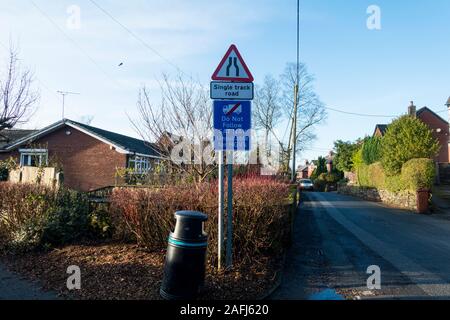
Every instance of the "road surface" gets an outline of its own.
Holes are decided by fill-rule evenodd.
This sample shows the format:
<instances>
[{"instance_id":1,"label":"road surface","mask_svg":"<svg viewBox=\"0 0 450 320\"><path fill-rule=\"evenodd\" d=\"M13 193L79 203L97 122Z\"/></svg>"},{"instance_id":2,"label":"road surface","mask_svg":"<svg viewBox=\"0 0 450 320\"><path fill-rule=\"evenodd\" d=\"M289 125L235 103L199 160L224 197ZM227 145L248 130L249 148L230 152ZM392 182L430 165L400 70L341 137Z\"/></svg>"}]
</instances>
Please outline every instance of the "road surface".
<instances>
[{"instance_id":1,"label":"road surface","mask_svg":"<svg viewBox=\"0 0 450 320\"><path fill-rule=\"evenodd\" d=\"M57 299L56 293L47 292L43 291L37 284L23 279L17 275L7 270L4 266L0 265L0 300L50 300Z\"/></svg>"},{"instance_id":2,"label":"road surface","mask_svg":"<svg viewBox=\"0 0 450 320\"><path fill-rule=\"evenodd\" d=\"M378 203L364 201L335 193L312 193L305 193L295 224L294 244L288 253L282 284L272 296L273 299L450 299L450 221L436 216L419 215L403 210L389 208ZM367 268L374 265L379 266L381 273L381 290L369 290L367 286Z\"/></svg>"}]
</instances>

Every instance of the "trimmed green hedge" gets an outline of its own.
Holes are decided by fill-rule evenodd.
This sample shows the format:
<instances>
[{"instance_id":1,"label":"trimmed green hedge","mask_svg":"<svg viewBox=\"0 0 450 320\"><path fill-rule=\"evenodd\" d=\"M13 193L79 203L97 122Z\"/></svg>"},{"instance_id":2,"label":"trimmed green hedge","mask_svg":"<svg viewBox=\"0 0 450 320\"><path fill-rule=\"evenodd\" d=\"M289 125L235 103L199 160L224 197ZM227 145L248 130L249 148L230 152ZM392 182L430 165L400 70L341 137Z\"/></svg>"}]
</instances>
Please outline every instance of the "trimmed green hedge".
<instances>
[{"instance_id":1,"label":"trimmed green hedge","mask_svg":"<svg viewBox=\"0 0 450 320\"><path fill-rule=\"evenodd\" d=\"M438 140L432 136L432 133L429 127L419 119L406 115L395 120L389 125L385 135L382 139L381 148L381 160L386 175L391 176L399 175L404 164L413 159L424 158L432 158L437 155L440 148Z\"/></svg>"},{"instance_id":2,"label":"trimmed green hedge","mask_svg":"<svg viewBox=\"0 0 450 320\"><path fill-rule=\"evenodd\" d=\"M407 162L403 165L401 174L403 182L406 188L411 190L426 189L431 189L434 181L436 172L435 165L433 161L429 159L412 159Z\"/></svg>"},{"instance_id":3,"label":"trimmed green hedge","mask_svg":"<svg viewBox=\"0 0 450 320\"><path fill-rule=\"evenodd\" d=\"M389 190L387 191L397 192L405 190L416 191L420 189L430 189L433 184L435 176L435 167L432 160L420 158L407 161L403 166L400 174L392 176L387 176L380 162L369 165L362 164L356 168L358 183L361 186Z\"/></svg>"}]
</instances>

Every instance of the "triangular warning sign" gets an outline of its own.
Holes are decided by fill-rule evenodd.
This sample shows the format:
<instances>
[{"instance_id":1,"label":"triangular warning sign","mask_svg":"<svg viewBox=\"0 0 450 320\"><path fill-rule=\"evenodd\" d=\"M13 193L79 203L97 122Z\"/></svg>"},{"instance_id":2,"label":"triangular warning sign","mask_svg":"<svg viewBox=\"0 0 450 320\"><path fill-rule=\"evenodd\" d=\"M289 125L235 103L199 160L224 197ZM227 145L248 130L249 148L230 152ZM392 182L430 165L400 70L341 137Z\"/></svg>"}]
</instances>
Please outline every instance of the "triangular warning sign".
<instances>
[{"instance_id":1,"label":"triangular warning sign","mask_svg":"<svg viewBox=\"0 0 450 320\"><path fill-rule=\"evenodd\" d=\"M238 81L245 82L253 82L254 79L248 68L235 45L231 45L230 47L212 76L212 80Z\"/></svg>"}]
</instances>

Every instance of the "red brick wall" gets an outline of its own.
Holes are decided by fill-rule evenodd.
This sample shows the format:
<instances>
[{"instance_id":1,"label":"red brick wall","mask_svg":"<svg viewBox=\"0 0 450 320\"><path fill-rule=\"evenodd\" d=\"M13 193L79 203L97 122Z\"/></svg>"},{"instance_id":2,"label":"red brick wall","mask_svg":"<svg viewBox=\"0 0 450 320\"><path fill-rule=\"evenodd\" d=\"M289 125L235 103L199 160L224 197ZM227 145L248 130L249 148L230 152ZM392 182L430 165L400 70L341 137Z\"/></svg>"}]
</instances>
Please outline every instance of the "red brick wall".
<instances>
[{"instance_id":1,"label":"red brick wall","mask_svg":"<svg viewBox=\"0 0 450 320\"><path fill-rule=\"evenodd\" d=\"M32 144L48 148L50 162L52 158L61 163L64 173L64 185L70 188L82 191L87 191L111 185L114 185L116 168L126 166L126 155L110 149L109 145L78 130L71 127L66 126L37 140ZM0 160L13 156L18 159L19 151L15 151L5 154L0 152ZM70 130L70 135L65 134L67 130Z\"/></svg>"},{"instance_id":2,"label":"red brick wall","mask_svg":"<svg viewBox=\"0 0 450 320\"><path fill-rule=\"evenodd\" d=\"M429 126L433 133L433 137L438 139L441 147L438 156L434 159L438 162L442 163L446 163L450 162L449 155L448 140L449 142L449 127L448 123L444 122L438 118L429 111L425 110L417 117ZM437 133L437 129L441 129L441 131Z\"/></svg>"}]
</instances>

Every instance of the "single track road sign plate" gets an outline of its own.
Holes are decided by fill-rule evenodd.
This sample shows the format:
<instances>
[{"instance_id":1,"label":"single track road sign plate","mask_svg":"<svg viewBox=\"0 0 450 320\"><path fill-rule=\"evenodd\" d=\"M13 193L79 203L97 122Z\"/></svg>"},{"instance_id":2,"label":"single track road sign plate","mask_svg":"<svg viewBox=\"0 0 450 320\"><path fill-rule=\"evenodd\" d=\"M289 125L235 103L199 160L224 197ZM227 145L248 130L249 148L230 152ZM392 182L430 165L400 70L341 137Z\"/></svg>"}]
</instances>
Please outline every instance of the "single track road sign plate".
<instances>
[{"instance_id":1,"label":"single track road sign plate","mask_svg":"<svg viewBox=\"0 0 450 320\"><path fill-rule=\"evenodd\" d=\"M253 83L243 82L232 82L212 81L210 88L210 97L214 100L218 99L237 100L253 100L254 96L254 87Z\"/></svg>"}]
</instances>

